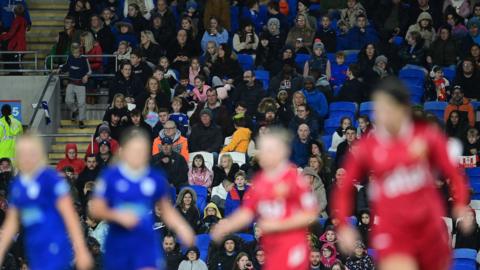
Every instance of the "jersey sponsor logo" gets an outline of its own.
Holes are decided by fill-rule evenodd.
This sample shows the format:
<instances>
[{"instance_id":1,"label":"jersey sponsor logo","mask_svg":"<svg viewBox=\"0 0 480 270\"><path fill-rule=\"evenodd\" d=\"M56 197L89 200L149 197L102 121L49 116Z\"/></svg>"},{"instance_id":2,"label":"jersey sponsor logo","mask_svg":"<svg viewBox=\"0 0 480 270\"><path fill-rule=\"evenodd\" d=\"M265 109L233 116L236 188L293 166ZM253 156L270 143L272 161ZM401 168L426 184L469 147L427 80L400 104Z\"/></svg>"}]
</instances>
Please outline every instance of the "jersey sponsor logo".
<instances>
[{"instance_id":1,"label":"jersey sponsor logo","mask_svg":"<svg viewBox=\"0 0 480 270\"><path fill-rule=\"evenodd\" d=\"M317 204L317 201L314 195L310 192L307 192L301 195L300 201L303 208L310 209L315 208Z\"/></svg>"},{"instance_id":2,"label":"jersey sponsor logo","mask_svg":"<svg viewBox=\"0 0 480 270\"><path fill-rule=\"evenodd\" d=\"M42 211L39 207L35 207L31 206L33 207L26 207L21 210L21 219L22 223L26 228L35 224L42 223L44 219L44 216Z\"/></svg>"},{"instance_id":3,"label":"jersey sponsor logo","mask_svg":"<svg viewBox=\"0 0 480 270\"><path fill-rule=\"evenodd\" d=\"M289 267L290 268L294 268L300 266L306 259L306 251L305 246L301 245L297 245L290 249L288 255L288 259L287 263Z\"/></svg>"},{"instance_id":4,"label":"jersey sponsor logo","mask_svg":"<svg viewBox=\"0 0 480 270\"><path fill-rule=\"evenodd\" d=\"M104 179L103 178L99 178L96 182L95 189L95 194L98 195L103 196L105 194L106 190L106 184Z\"/></svg>"},{"instance_id":5,"label":"jersey sponsor logo","mask_svg":"<svg viewBox=\"0 0 480 270\"><path fill-rule=\"evenodd\" d=\"M375 249L380 250L389 248L392 242L392 238L390 234L384 233L383 233L376 235L373 239L373 243L372 243L375 248Z\"/></svg>"},{"instance_id":6,"label":"jersey sponsor logo","mask_svg":"<svg viewBox=\"0 0 480 270\"><path fill-rule=\"evenodd\" d=\"M138 217L142 217L148 215L150 211L149 210L147 207L142 204L138 203L134 203L126 202L124 203L120 203L120 204L116 206L116 208L122 211L130 212L138 216Z\"/></svg>"},{"instance_id":7,"label":"jersey sponsor logo","mask_svg":"<svg viewBox=\"0 0 480 270\"><path fill-rule=\"evenodd\" d=\"M70 189L69 185L67 184L65 180L61 180L55 184L54 191L56 196L61 196L68 193Z\"/></svg>"},{"instance_id":8,"label":"jersey sponsor logo","mask_svg":"<svg viewBox=\"0 0 480 270\"><path fill-rule=\"evenodd\" d=\"M412 167L406 167L402 166L396 169L390 174L386 177L383 186L383 191L386 197L391 198L410 193L417 191L424 187L429 176L429 174L426 169L427 168L424 164L420 164Z\"/></svg>"},{"instance_id":9,"label":"jersey sponsor logo","mask_svg":"<svg viewBox=\"0 0 480 270\"><path fill-rule=\"evenodd\" d=\"M32 183L26 187L26 193L28 197L29 198L33 200L38 198L40 191L40 186L36 183Z\"/></svg>"},{"instance_id":10,"label":"jersey sponsor logo","mask_svg":"<svg viewBox=\"0 0 480 270\"><path fill-rule=\"evenodd\" d=\"M149 178L145 178L140 184L140 189L143 195L148 196L150 196L154 194L156 187L156 185L153 179L148 177Z\"/></svg>"},{"instance_id":11,"label":"jersey sponsor logo","mask_svg":"<svg viewBox=\"0 0 480 270\"><path fill-rule=\"evenodd\" d=\"M258 210L260 215L264 218L281 218L285 215L286 209L285 202L280 200L276 200L274 201L260 201L258 205Z\"/></svg>"}]
</instances>

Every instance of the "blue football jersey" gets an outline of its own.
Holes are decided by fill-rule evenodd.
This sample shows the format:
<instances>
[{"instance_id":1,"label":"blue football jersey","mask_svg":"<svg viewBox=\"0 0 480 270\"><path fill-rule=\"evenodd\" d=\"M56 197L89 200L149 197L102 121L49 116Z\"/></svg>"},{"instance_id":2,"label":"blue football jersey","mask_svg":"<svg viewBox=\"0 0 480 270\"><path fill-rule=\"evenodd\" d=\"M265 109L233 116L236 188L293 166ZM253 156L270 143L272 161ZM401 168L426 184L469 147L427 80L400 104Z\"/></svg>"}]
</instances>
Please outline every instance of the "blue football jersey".
<instances>
[{"instance_id":1,"label":"blue football jersey","mask_svg":"<svg viewBox=\"0 0 480 270\"><path fill-rule=\"evenodd\" d=\"M66 181L54 170L49 168L41 169L34 177L30 178L20 173L14 180L10 188L10 195L9 202L11 207L18 210L20 219L24 228L25 238L25 246L29 264L31 269L64 269L70 265L73 258L73 253L64 222L56 206L57 200L63 196L68 195L70 188Z\"/></svg>"}]
</instances>

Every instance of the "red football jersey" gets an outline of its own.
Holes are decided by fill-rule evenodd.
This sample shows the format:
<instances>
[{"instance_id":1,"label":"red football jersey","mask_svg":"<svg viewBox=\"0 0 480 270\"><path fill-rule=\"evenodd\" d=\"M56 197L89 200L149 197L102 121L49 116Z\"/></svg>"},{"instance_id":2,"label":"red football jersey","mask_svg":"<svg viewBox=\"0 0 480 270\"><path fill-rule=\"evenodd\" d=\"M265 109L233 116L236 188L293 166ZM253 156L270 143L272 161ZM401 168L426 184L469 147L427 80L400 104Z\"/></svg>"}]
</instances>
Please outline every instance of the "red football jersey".
<instances>
[{"instance_id":1,"label":"red football jersey","mask_svg":"<svg viewBox=\"0 0 480 270\"><path fill-rule=\"evenodd\" d=\"M310 191L307 181L298 172L295 166L289 165L285 170L272 177L261 172L254 177L252 188L249 191L249 197L243 203L242 207L255 213L257 219L275 220L280 223L284 220L289 218L301 211L316 211L318 205L314 196ZM308 263L309 250L306 238L307 232L307 228L302 228L284 232L262 235L261 243L265 251L266 260L265 265L265 270L276 269L308 269Z\"/></svg>"},{"instance_id":2,"label":"red football jersey","mask_svg":"<svg viewBox=\"0 0 480 270\"><path fill-rule=\"evenodd\" d=\"M450 179L456 205L467 205L467 187L464 179L459 169L447 153L447 141L443 134L436 127L423 123L416 123L403 127L398 137L392 137L381 130L376 130L373 135L359 141L345 160L344 167L346 171L344 182L338 189L334 195L334 209L338 209L338 217L342 225L347 223L346 217L352 213L353 183L359 179L365 179L370 173L374 176L369 187L370 200L372 204L372 211L378 218L378 224L375 228L372 243L379 252L379 257L396 252L404 252L408 254L425 256L426 249L434 250L438 262L439 255L438 250L442 247L448 258L448 251L446 231L440 217L444 215L445 211L442 207L441 198L435 186L434 181L438 173ZM438 244L437 249L425 248L433 243Z\"/></svg>"}]
</instances>

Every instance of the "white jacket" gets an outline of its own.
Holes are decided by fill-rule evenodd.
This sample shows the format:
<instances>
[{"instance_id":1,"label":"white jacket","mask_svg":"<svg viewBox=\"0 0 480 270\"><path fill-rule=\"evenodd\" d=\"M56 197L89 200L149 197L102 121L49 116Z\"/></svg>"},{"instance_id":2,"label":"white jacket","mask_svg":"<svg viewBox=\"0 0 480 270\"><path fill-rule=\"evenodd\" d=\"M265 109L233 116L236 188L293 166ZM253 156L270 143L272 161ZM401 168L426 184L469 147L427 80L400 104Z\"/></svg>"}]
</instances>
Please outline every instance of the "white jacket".
<instances>
[{"instance_id":1,"label":"white jacket","mask_svg":"<svg viewBox=\"0 0 480 270\"><path fill-rule=\"evenodd\" d=\"M178 270L208 270L207 265L201 259L197 259L199 260L193 261L183 260L180 264Z\"/></svg>"}]
</instances>

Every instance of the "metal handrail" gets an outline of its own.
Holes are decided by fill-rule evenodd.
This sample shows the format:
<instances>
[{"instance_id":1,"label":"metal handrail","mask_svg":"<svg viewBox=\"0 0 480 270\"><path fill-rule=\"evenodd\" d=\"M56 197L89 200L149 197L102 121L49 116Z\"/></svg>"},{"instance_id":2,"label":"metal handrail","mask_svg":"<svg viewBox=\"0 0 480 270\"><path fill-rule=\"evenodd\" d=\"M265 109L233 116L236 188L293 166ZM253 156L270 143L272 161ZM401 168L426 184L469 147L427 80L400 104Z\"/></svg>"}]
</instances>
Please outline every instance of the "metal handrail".
<instances>
[{"instance_id":1,"label":"metal handrail","mask_svg":"<svg viewBox=\"0 0 480 270\"><path fill-rule=\"evenodd\" d=\"M38 134L38 137L73 137L94 136L90 133L77 133L79 134L73 133L66 133L64 134L56 133L54 134Z\"/></svg>"},{"instance_id":2,"label":"metal handrail","mask_svg":"<svg viewBox=\"0 0 480 270\"><path fill-rule=\"evenodd\" d=\"M119 71L118 70L118 60L117 55L111 54L103 54L99 55L82 55L79 57L86 58L114 58L115 60L115 72ZM45 59L45 69L49 70L53 70L53 60L56 58L64 58L64 59L68 58L69 55L48 55ZM50 67L48 67L48 62L50 65Z\"/></svg>"},{"instance_id":3,"label":"metal handrail","mask_svg":"<svg viewBox=\"0 0 480 270\"><path fill-rule=\"evenodd\" d=\"M25 64L34 64L36 71L38 68L38 52L36 51L0 51L0 57L1 55L10 54L21 54L19 55L33 54L34 56L34 61L22 61L22 57L19 57L19 61L0 61L0 64L20 64L18 65ZM14 72L21 72L21 71L11 69L7 71ZM0 71L4 71L2 70L0 70Z\"/></svg>"},{"instance_id":4,"label":"metal handrail","mask_svg":"<svg viewBox=\"0 0 480 270\"><path fill-rule=\"evenodd\" d=\"M44 87L43 88L42 92L33 113L29 123L30 128L31 127L37 114L39 109L42 107L41 104L44 98L46 92L52 80L54 74L50 74Z\"/></svg>"}]
</instances>

